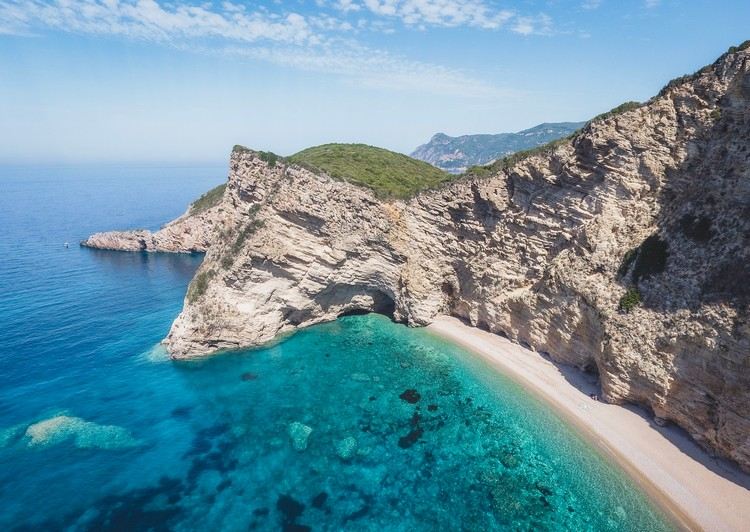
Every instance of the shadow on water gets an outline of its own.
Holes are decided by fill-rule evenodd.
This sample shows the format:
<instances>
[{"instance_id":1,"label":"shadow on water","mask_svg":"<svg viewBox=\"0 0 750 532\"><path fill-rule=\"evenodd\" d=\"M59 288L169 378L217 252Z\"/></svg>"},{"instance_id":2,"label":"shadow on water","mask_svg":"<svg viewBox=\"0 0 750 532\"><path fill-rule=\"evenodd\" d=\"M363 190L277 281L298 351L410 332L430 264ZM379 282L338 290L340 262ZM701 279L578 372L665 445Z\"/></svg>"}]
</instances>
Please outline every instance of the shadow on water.
<instances>
[{"instance_id":1,"label":"shadow on water","mask_svg":"<svg viewBox=\"0 0 750 532\"><path fill-rule=\"evenodd\" d=\"M156 267L172 272L182 278L192 278L205 254L199 253L184 254L180 253L140 252L133 252L95 249L81 247L82 252L88 253L99 265L117 272L123 271L130 275L140 270L147 270Z\"/></svg>"}]
</instances>

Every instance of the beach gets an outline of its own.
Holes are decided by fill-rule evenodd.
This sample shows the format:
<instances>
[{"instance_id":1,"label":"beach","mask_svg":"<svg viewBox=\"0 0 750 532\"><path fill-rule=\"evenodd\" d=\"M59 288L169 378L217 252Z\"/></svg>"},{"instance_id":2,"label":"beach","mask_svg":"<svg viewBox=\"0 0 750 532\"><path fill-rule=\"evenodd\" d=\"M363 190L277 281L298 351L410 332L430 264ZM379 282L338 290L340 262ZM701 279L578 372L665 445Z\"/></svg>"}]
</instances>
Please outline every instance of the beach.
<instances>
[{"instance_id":1,"label":"beach","mask_svg":"<svg viewBox=\"0 0 750 532\"><path fill-rule=\"evenodd\" d=\"M426 328L436 335L458 344L489 362L500 371L543 399L580 430L583 435L619 463L654 500L660 506L672 516L680 527L691 530L722 531L745 531L750 529L750 477L733 466L713 458L700 448L681 430L672 426L658 427L638 408L608 404L592 399L589 394L596 391L596 384L586 375L574 368L559 365L504 338L467 325L455 318L441 316Z\"/></svg>"}]
</instances>

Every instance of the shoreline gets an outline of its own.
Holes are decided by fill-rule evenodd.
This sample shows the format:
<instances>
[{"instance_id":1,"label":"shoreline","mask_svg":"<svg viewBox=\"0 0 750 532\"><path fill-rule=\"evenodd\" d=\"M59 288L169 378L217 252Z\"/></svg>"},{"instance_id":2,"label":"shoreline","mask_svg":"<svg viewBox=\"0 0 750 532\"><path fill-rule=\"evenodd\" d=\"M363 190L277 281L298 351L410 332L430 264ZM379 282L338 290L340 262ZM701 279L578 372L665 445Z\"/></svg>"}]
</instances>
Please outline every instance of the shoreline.
<instances>
[{"instance_id":1,"label":"shoreline","mask_svg":"<svg viewBox=\"0 0 750 532\"><path fill-rule=\"evenodd\" d=\"M736 468L711 457L697 446L684 432L674 426L658 427L634 407L620 406L592 400L587 393L594 387L583 373L572 368L570 372L538 354L497 335L467 325L456 318L441 316L425 328L432 333L456 344L487 361L495 368L547 403L568 421L590 442L618 463L679 528L691 530L722 531L745 531L750 523L750 477Z\"/></svg>"}]
</instances>

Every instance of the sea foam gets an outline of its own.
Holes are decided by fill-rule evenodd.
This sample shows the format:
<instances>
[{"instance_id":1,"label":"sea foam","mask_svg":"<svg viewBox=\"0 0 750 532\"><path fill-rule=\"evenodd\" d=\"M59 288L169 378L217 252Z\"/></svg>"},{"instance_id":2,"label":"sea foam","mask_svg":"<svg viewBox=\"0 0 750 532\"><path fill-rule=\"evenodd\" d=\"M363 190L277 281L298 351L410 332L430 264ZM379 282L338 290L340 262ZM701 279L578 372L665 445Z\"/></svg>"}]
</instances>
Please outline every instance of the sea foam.
<instances>
[{"instance_id":1,"label":"sea foam","mask_svg":"<svg viewBox=\"0 0 750 532\"><path fill-rule=\"evenodd\" d=\"M162 363L171 361L169 354L165 346L161 343L157 343L150 349L141 354L140 358L148 362L153 363Z\"/></svg>"}]
</instances>

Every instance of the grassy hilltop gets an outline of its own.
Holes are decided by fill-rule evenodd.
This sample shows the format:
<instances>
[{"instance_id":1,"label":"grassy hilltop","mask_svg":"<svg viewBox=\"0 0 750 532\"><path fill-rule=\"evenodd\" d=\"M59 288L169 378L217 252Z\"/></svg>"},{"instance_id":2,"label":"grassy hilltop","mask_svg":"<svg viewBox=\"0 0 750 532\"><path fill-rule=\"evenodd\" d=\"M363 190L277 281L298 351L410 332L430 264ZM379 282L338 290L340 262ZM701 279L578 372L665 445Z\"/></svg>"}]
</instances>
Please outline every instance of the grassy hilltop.
<instances>
[{"instance_id":1,"label":"grassy hilltop","mask_svg":"<svg viewBox=\"0 0 750 532\"><path fill-rule=\"evenodd\" d=\"M453 176L427 163L384 149L362 144L327 144L303 150L287 158L287 161L314 170L320 170L335 178L370 188L382 197L404 199L412 196L422 190L450 180Z\"/></svg>"}]
</instances>

